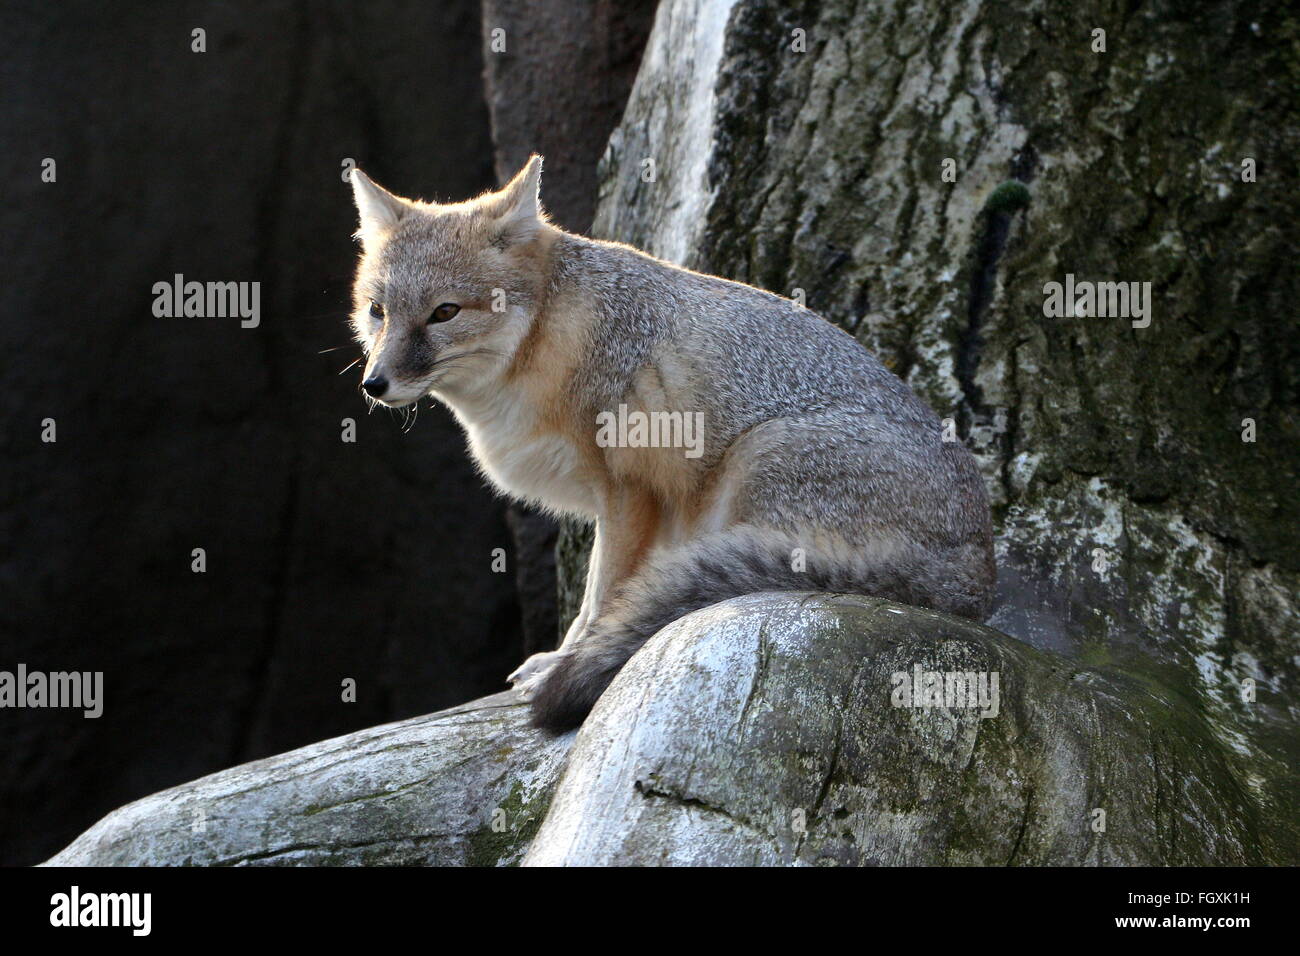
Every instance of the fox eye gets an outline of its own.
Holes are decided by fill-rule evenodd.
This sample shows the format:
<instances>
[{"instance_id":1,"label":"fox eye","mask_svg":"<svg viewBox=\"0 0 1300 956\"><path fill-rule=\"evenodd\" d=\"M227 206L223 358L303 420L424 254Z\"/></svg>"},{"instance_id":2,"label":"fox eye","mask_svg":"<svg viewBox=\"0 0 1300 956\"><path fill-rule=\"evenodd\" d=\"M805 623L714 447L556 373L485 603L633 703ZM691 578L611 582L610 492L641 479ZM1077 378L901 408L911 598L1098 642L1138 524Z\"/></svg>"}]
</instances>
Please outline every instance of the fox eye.
<instances>
[{"instance_id":1,"label":"fox eye","mask_svg":"<svg viewBox=\"0 0 1300 956\"><path fill-rule=\"evenodd\" d=\"M429 324L444 322L453 318L460 312L460 306L452 303L443 303L436 307L433 311L428 321Z\"/></svg>"},{"instance_id":2,"label":"fox eye","mask_svg":"<svg viewBox=\"0 0 1300 956\"><path fill-rule=\"evenodd\" d=\"M382 321L384 317L384 309L383 305L373 300L370 305L369 313L371 318Z\"/></svg>"}]
</instances>

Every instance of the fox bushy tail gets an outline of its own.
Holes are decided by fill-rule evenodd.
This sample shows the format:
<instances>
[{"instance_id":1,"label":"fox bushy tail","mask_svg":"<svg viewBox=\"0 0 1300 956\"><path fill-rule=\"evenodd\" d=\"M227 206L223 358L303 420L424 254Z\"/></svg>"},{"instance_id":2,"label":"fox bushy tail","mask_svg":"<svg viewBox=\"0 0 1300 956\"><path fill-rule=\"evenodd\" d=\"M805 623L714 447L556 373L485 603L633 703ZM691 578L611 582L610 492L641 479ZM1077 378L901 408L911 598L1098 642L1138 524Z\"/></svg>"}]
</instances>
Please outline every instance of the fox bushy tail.
<instances>
[{"instance_id":1,"label":"fox bushy tail","mask_svg":"<svg viewBox=\"0 0 1300 956\"><path fill-rule=\"evenodd\" d=\"M579 725L623 665L654 633L688 613L732 597L763 591L822 591L864 594L980 620L986 615L991 594L981 549L975 546L936 553L903 541L884 541L865 546L848 544L819 532L806 538L775 530L740 525L653 558L612 594L601 613L544 677L532 700L533 726L559 732Z\"/></svg>"}]
</instances>

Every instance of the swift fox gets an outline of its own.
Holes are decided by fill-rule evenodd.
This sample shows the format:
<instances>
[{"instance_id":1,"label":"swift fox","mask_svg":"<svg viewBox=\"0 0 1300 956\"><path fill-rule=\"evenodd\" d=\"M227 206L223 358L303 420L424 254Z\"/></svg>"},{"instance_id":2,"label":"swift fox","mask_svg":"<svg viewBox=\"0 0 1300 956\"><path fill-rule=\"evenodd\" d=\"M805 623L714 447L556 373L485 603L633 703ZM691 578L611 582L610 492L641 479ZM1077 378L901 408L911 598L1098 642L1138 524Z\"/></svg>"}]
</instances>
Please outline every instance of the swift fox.
<instances>
[{"instance_id":1,"label":"swift fox","mask_svg":"<svg viewBox=\"0 0 1300 956\"><path fill-rule=\"evenodd\" d=\"M398 198L355 169L352 176L362 250L354 291L354 331L368 357L361 386L373 400L399 408L431 395L447 405L463 427L474 459L488 480L508 495L548 510L594 520L596 532L581 610L557 651L530 656L508 679L530 699L534 724L557 732L579 724L628 658L660 628L687 613L727 598L763 590L852 591L983 620L995 579L989 506L976 463L962 444L943 441L938 417L853 337L791 301L746 285L676 267L625 245L572 235L550 224L539 202L541 157L534 155L507 186L466 202L439 204ZM698 423L698 443L657 440L686 434L678 423ZM646 421L662 424L651 441Z\"/></svg>"}]
</instances>

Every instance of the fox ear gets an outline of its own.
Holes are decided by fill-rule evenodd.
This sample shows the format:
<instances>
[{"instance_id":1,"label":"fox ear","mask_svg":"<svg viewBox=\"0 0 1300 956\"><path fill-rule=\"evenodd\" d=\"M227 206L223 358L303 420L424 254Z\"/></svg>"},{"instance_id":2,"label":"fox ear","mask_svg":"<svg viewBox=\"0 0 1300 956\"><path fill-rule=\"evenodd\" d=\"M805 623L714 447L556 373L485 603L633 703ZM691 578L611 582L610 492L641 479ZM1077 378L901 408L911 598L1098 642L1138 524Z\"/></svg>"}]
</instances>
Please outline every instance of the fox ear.
<instances>
[{"instance_id":1,"label":"fox ear","mask_svg":"<svg viewBox=\"0 0 1300 956\"><path fill-rule=\"evenodd\" d=\"M403 201L376 184L358 168L353 168L350 176L356 205L359 213L360 225L356 235L367 245L373 238L395 226L409 208Z\"/></svg>"},{"instance_id":2,"label":"fox ear","mask_svg":"<svg viewBox=\"0 0 1300 956\"><path fill-rule=\"evenodd\" d=\"M540 203L540 182L543 160L540 155L533 153L522 169L495 196L492 208L496 235L493 242L500 245L507 245L529 241L535 237L547 220Z\"/></svg>"}]
</instances>

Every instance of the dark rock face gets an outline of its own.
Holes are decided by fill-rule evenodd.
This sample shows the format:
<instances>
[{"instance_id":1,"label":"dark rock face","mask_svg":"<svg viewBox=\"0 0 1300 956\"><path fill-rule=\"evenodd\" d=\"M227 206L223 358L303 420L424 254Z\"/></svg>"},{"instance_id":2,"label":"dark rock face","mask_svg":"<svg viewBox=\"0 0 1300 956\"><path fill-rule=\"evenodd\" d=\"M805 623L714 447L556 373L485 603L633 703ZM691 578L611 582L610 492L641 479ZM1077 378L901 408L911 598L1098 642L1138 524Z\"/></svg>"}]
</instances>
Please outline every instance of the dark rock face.
<instances>
[{"instance_id":1,"label":"dark rock face","mask_svg":"<svg viewBox=\"0 0 1300 956\"><path fill-rule=\"evenodd\" d=\"M498 179L503 182L519 170L531 152L541 152L547 160L543 191L544 204L559 225L571 231L585 232L591 224L597 198L596 167L610 133L619 120L637 71L656 7L656 0L483 0L482 25L485 86L491 117Z\"/></svg>"},{"instance_id":2,"label":"dark rock face","mask_svg":"<svg viewBox=\"0 0 1300 956\"><path fill-rule=\"evenodd\" d=\"M477 3L179 4L127 7L89 3L9 5L0 38L7 81L0 127L6 188L3 309L4 381L0 581L1 668L104 671L106 706L98 721L56 710L0 711L0 863L34 863L113 806L182 780L337 733L443 707L497 689L524 654L512 573L491 574L492 549L512 547L502 510L474 474L450 416L426 407L408 434L394 415L366 415L354 370L336 374L358 355L346 329L356 223L341 164L350 157L383 183L432 198L461 198L493 185L488 115L482 94ZM242 329L238 318L156 318L151 286L178 273L197 281L260 281L261 325ZM42 158L57 160L57 182L40 181ZM41 443L41 421L56 420L57 444ZM190 52L193 29L206 29L207 53ZM357 703L341 703L341 681L357 681ZM193 548L206 549L207 573L191 572ZM356 443L341 442L344 418L356 419Z\"/></svg>"},{"instance_id":3,"label":"dark rock face","mask_svg":"<svg viewBox=\"0 0 1300 956\"><path fill-rule=\"evenodd\" d=\"M525 656L554 649L557 641L558 623L556 579L556 550L559 530L555 521L547 516L516 505L507 508L506 519L513 539L515 583L520 602Z\"/></svg>"},{"instance_id":4,"label":"dark rock face","mask_svg":"<svg viewBox=\"0 0 1300 956\"><path fill-rule=\"evenodd\" d=\"M1285 4L1147 5L1123 18L1103 4L869 4L666 0L627 109L606 156L594 231L684 264L795 297L855 334L953 424L981 461L997 520L1000 598L990 624L1027 642L1082 662L1120 665L1135 680L1158 680L1189 699L1262 797L1260 809L1294 847L1300 767L1294 697L1300 674L1300 517L1299 334L1300 273L1288 265L1300 238L1293 209L1300 127L1296 106L1296 25ZM1150 324L1135 328L1132 317L1048 317L1046 285L1077 280L1150 283ZM1106 29L1106 52L1093 52L1094 28ZM560 571L576 580L578 548ZM645 159L655 159L659 175L646 181Z\"/></svg>"}]
</instances>

